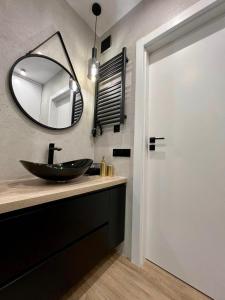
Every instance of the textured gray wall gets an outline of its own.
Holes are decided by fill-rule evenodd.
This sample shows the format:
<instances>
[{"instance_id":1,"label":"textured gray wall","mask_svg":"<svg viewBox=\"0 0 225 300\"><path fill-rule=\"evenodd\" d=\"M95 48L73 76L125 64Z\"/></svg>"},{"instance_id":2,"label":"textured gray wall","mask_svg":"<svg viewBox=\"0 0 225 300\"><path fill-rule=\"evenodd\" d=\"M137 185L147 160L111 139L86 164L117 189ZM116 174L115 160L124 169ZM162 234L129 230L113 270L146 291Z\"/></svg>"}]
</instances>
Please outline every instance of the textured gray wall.
<instances>
[{"instance_id":1,"label":"textured gray wall","mask_svg":"<svg viewBox=\"0 0 225 300\"><path fill-rule=\"evenodd\" d=\"M84 157L93 157L93 142L90 134L92 126L93 110L93 86L87 79L87 61L90 55L93 39L93 33L83 20L76 14L64 0L1 0L0 3L0 180L11 179L30 176L18 162L21 159L37 161L45 161L47 158L47 148L49 142L56 142L57 145L63 148L63 151L56 153L56 160L69 160ZM8 87L8 72L15 60L26 53L59 29L62 33L84 94L84 113L81 120L78 125L71 129L59 132L56 132L42 128L34 124L19 111L13 102ZM47 50L53 50L56 58L61 49L57 46L53 47L49 46Z\"/></svg>"},{"instance_id":2,"label":"textured gray wall","mask_svg":"<svg viewBox=\"0 0 225 300\"><path fill-rule=\"evenodd\" d=\"M132 224L131 220L132 210L132 166L132 158L112 158L112 148L116 147L121 148L133 148L134 128L135 75L135 51L136 41L141 37L146 35L158 27L165 23L188 7L199 1L197 0L143 0L139 5L134 8L131 12L122 19L101 38L102 39L110 34L112 35L112 46L105 54L101 55L101 61L102 63L121 51L122 47L127 46L129 62L127 67L126 108L127 121L120 133L113 133L111 129L106 131L102 137L98 137L95 142L95 158L98 162L104 154L107 161L111 163L115 166L116 174L128 177L129 179L127 191L126 225L126 236L124 250L125 255L130 256L131 242L131 228Z\"/></svg>"}]
</instances>

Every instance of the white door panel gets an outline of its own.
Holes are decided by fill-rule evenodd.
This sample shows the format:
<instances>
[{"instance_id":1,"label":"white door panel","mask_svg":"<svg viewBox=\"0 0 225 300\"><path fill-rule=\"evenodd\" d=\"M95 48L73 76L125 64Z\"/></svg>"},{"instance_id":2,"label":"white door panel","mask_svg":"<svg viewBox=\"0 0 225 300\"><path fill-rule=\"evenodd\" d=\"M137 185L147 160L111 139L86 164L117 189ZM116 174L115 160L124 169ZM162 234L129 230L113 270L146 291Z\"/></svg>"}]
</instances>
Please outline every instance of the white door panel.
<instances>
[{"instance_id":1,"label":"white door panel","mask_svg":"<svg viewBox=\"0 0 225 300\"><path fill-rule=\"evenodd\" d=\"M191 34L150 56L149 77L149 99L150 103L149 122L149 136L166 137L165 141L156 143L156 152L150 152L148 157L149 183L146 224L146 238L145 257L212 297L221 300L225 300L225 28L225 17L220 22L221 27L218 31L212 30L210 35L204 34L215 27L215 23L206 26L199 31L204 38L196 40L196 33L192 33L194 42L190 44ZM181 47L182 42L185 47Z\"/></svg>"}]
</instances>

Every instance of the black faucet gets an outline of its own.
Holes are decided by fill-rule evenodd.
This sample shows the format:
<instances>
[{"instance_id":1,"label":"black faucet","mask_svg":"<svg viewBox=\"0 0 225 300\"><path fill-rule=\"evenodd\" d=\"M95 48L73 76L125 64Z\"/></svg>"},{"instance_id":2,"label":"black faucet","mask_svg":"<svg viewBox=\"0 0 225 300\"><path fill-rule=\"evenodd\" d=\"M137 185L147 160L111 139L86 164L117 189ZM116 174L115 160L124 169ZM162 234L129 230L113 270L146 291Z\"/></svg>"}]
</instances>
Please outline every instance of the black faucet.
<instances>
[{"instance_id":1,"label":"black faucet","mask_svg":"<svg viewBox=\"0 0 225 300\"><path fill-rule=\"evenodd\" d=\"M62 149L63 148L59 148L55 147L55 144L54 143L50 143L49 145L48 158L48 164L53 164L54 157L54 153L55 149L57 151L61 151Z\"/></svg>"}]
</instances>

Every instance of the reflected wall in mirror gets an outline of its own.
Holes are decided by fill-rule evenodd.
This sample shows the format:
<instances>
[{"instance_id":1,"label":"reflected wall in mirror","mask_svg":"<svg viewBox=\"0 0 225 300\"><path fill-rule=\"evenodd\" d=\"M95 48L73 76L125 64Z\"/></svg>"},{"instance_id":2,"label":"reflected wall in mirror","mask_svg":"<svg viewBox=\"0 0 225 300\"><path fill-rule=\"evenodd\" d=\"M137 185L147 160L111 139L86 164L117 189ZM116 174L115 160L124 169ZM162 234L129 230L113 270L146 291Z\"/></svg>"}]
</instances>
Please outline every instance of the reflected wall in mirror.
<instances>
[{"instance_id":1,"label":"reflected wall in mirror","mask_svg":"<svg viewBox=\"0 0 225 300\"><path fill-rule=\"evenodd\" d=\"M45 127L53 129L64 129L75 125L80 120L83 110L83 100L81 91L78 82L70 72L58 62L46 56L34 54L30 54L17 60L11 69L9 79L10 89L14 99L21 110L31 119L35 122Z\"/></svg>"}]
</instances>

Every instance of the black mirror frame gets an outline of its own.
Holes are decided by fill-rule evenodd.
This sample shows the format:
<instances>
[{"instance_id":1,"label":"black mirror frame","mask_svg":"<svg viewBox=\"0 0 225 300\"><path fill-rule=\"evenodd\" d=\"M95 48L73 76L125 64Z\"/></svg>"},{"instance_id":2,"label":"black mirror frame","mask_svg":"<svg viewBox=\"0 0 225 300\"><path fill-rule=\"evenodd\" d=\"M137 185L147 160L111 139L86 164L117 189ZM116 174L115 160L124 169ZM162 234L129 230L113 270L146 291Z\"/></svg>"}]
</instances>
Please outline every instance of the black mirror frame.
<instances>
[{"instance_id":1,"label":"black mirror frame","mask_svg":"<svg viewBox=\"0 0 225 300\"><path fill-rule=\"evenodd\" d=\"M83 97L79 83L76 77L70 72L61 64L57 61L48 56L36 54L29 54L31 53L28 54L23 56L17 59L16 61L11 68L9 72L9 88L14 101L19 109L31 120L35 123L45 128L53 130L63 130L71 128L77 124L78 124L80 120L83 113L83 109L84 105L83 101ZM64 69L73 79L77 84L81 98L82 104L82 110L78 120L75 122L70 126L63 128L56 128L45 125L39 122L30 116L23 108L20 104L14 92L12 84L12 78L15 67L19 62L28 57L41 57L49 60L55 63Z\"/></svg>"}]
</instances>

